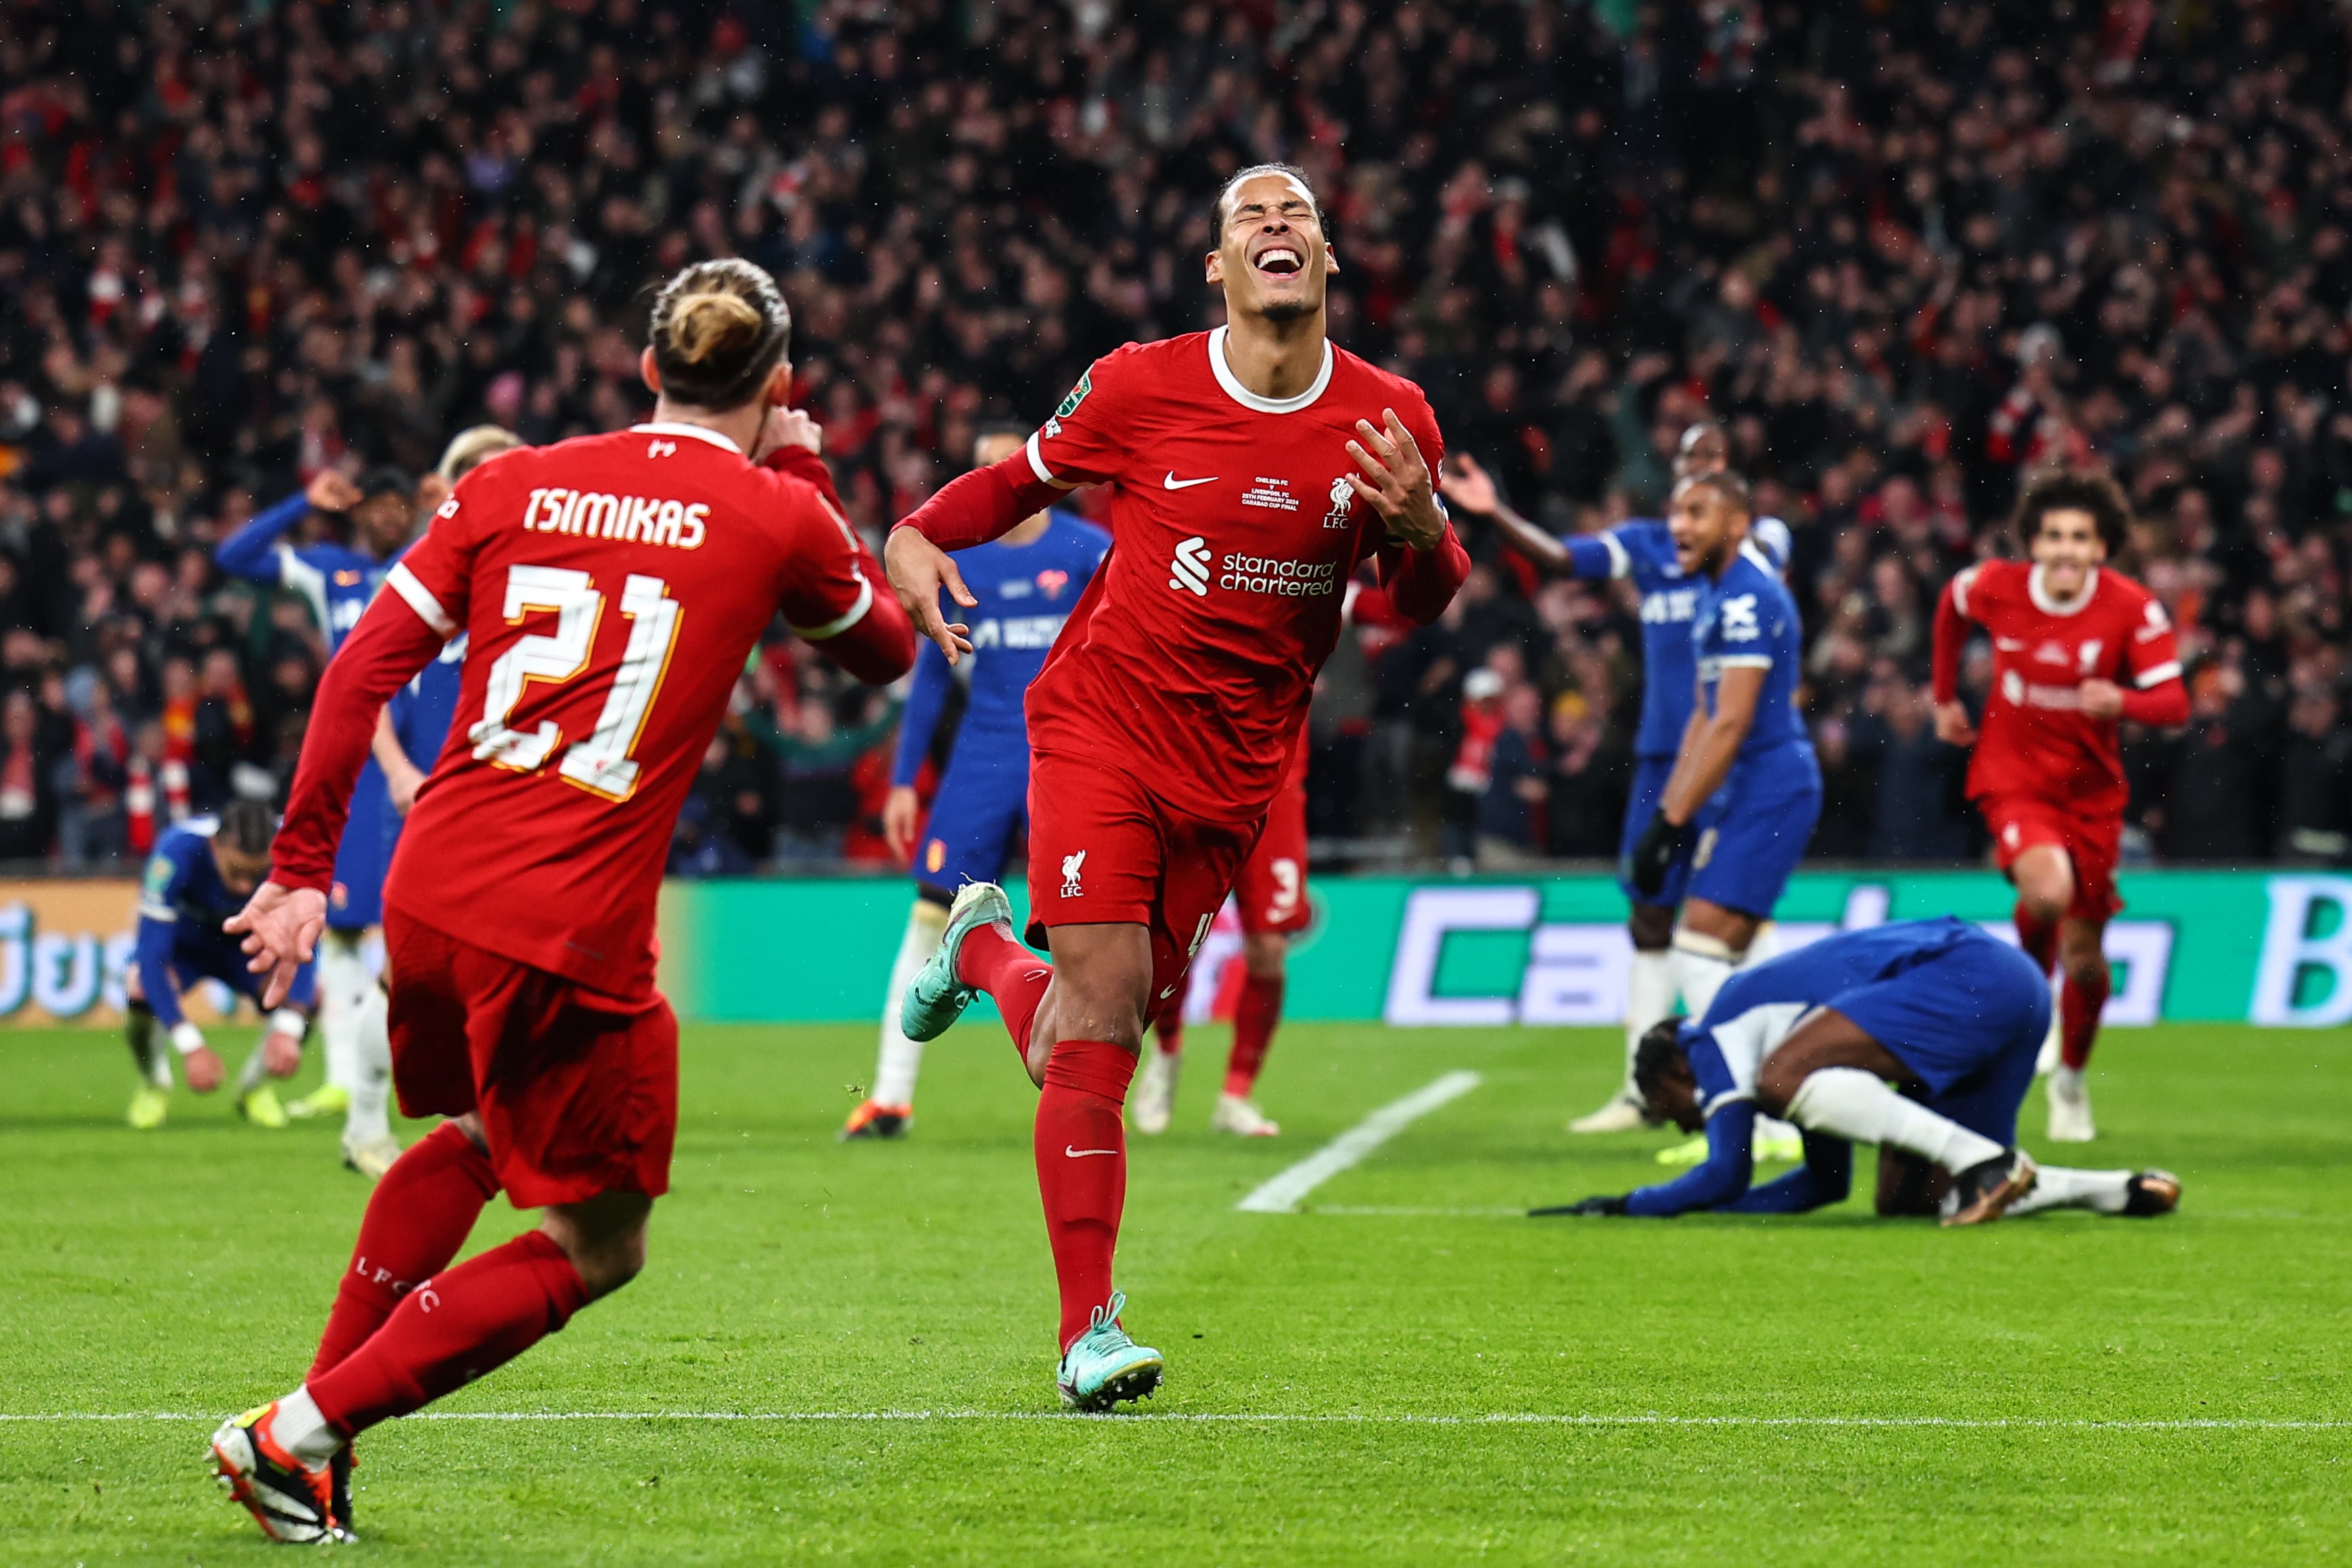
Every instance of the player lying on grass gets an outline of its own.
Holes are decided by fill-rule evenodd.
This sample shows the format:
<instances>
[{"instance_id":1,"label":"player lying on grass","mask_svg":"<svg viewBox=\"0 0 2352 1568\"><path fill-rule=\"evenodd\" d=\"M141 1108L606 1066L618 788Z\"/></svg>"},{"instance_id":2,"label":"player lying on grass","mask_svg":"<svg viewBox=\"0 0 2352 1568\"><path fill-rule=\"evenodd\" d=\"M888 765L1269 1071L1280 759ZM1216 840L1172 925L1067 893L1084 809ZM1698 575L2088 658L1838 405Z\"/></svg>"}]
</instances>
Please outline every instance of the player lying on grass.
<instances>
[{"instance_id":1,"label":"player lying on grass","mask_svg":"<svg viewBox=\"0 0 2352 1568\"><path fill-rule=\"evenodd\" d=\"M151 855L140 891L133 960L125 977L128 999L126 1037L141 1080L127 1115L131 1127L148 1131L165 1121L173 1073L157 1038L160 1029L184 1060L190 1087L198 1093L213 1092L226 1076L224 1065L181 1005L184 992L201 979L215 979L259 1003L263 983L248 971L237 941L223 929L268 874L276 825L271 809L258 801L234 800L215 816L194 817L168 830ZM306 963L298 970L239 1076L238 1110L257 1126L283 1127L288 1118L267 1079L289 1078L299 1067L312 995L314 968Z\"/></svg>"},{"instance_id":2,"label":"player lying on grass","mask_svg":"<svg viewBox=\"0 0 2352 1568\"><path fill-rule=\"evenodd\" d=\"M1732 977L1702 1019L1662 1022L1643 1039L1636 1078L1651 1112L1708 1137L1708 1160L1672 1182L1536 1214L1670 1215L1706 1208L1738 1213L1797 1213L1843 1200L1850 1187L1853 1142L1865 1141L1898 1155L1884 1168L1881 1213L1942 1213L1945 1225L1983 1224L2010 1212L2068 1204L2130 1214L2166 1213L2178 1200L2179 1182L2163 1173L2043 1171L2013 1146L2016 1113L2029 1086L2052 1002L2030 959L1975 926L1947 917L1835 934ZM1750 1191L1752 1128L1759 1109L1784 1113L1804 1130L1805 1163L1780 1179ZM1933 1182L1914 1163L1932 1166L1948 1181Z\"/></svg>"},{"instance_id":3,"label":"player lying on grass","mask_svg":"<svg viewBox=\"0 0 2352 1568\"><path fill-rule=\"evenodd\" d=\"M1031 934L1052 944L1050 966L1014 936L1003 889L977 883L959 893L938 953L908 988L902 1022L910 1039L935 1038L983 990L995 1001L1040 1096L1033 1145L1060 1297L1058 1388L1071 1405L1100 1409L1157 1388L1162 1358L1126 1335L1111 1276L1128 1173L1123 1110L1147 1023L1172 997L1264 826L1320 669L1338 639L1346 582L1371 561L1402 616L1423 625L1440 616L1469 569L1431 483L1443 444L1421 389L1334 346L1326 333L1326 279L1334 267L1317 199L1297 170L1265 165L1237 172L1217 194L1204 281L1222 293L1227 326L1121 350L1097 360L1018 456L949 484L894 530L885 551L893 586L917 625L954 662L971 650L940 612L943 593L967 609L974 603L947 552L993 538L1076 485L1109 485L1115 498L1114 543L1029 691Z\"/></svg>"},{"instance_id":4,"label":"player lying on grass","mask_svg":"<svg viewBox=\"0 0 2352 1568\"><path fill-rule=\"evenodd\" d=\"M677 816L751 649L778 614L861 680L894 680L912 663L911 630L834 496L812 423L788 409L790 314L771 277L740 259L688 267L656 296L641 372L658 400L651 423L500 456L461 479L425 537L397 565L322 680L269 880L231 924L275 1000L309 960L326 918L335 847L384 702L466 630L457 722L409 814L384 891L394 1084L407 1115L452 1117L401 1154L374 1189L310 1373L298 1389L221 1424L211 1450L216 1472L273 1540L314 1542L349 1534L348 1445L362 1430L421 1407L512 1359L642 1269L651 1204L667 1190L677 1121L677 1019L656 985L656 903ZM503 1189L516 1207L546 1210L531 1230L449 1267L490 1198Z\"/></svg>"}]
</instances>

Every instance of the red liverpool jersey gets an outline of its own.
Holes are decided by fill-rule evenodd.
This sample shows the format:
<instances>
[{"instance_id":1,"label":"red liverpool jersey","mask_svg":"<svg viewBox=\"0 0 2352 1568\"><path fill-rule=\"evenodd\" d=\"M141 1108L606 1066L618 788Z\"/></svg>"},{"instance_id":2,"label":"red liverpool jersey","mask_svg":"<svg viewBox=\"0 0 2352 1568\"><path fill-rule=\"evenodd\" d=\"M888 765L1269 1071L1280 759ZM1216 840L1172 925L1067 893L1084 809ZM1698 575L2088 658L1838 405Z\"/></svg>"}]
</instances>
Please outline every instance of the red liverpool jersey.
<instances>
[{"instance_id":1,"label":"red liverpool jersey","mask_svg":"<svg viewBox=\"0 0 2352 1568\"><path fill-rule=\"evenodd\" d=\"M2062 606L2043 592L2041 569L2021 562L1984 562L1959 574L1946 589L1937 615L1934 675L1937 700L1950 701L1957 696L1959 657L1969 621L1984 627L1993 641L1994 676L1970 765L1967 787L1971 799L2019 793L2061 802L2090 816L2121 814L2127 798L2116 719L2093 718L2082 712L2079 684L2095 677L2126 688L2128 718L2179 722L2169 710L2136 712L2139 700L2181 676L2173 627L2161 604L2141 584L2101 568L2084 595Z\"/></svg>"},{"instance_id":2,"label":"red liverpool jersey","mask_svg":"<svg viewBox=\"0 0 2352 1568\"><path fill-rule=\"evenodd\" d=\"M335 666L345 689L325 689L276 855L275 880L309 887L330 863L351 781L331 777L347 763L346 710L413 674L416 653L462 631L470 635L456 723L405 826L384 895L407 916L483 948L625 999L652 994L656 898L675 820L750 651L776 612L867 679L890 679L908 665L912 640L874 562L835 507L814 455L793 448L755 468L730 442L696 426L659 424L507 454L469 474L398 566Z\"/></svg>"},{"instance_id":3,"label":"red liverpool jersey","mask_svg":"<svg viewBox=\"0 0 2352 1568\"><path fill-rule=\"evenodd\" d=\"M1278 401L1250 394L1227 365L1223 330L1124 347L1097 361L1027 445L1035 478L1053 484L1112 486L1114 546L1074 610L1025 701L1033 749L1076 755L1133 773L1176 808L1210 820L1243 822L1264 816L1291 759L1315 676L1335 647L1348 582L1360 561L1377 556L1387 578L1408 553L1387 540L1381 517L1346 481L1361 471L1346 449L1359 418L1382 428L1384 409L1394 409L1434 476L1443 458L1442 437L1420 388L1327 342L1321 373L1298 396ZM1466 560L1449 529L1430 582L1433 617L1466 572Z\"/></svg>"}]
</instances>

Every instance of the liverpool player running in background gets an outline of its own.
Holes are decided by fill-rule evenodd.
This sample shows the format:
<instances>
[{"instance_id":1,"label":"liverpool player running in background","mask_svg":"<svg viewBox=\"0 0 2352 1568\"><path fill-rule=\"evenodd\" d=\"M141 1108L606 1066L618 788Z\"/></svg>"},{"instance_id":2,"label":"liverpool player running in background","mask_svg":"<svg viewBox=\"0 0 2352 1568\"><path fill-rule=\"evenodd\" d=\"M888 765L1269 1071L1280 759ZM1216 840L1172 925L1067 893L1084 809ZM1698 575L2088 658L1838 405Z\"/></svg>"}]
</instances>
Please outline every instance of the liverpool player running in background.
<instances>
[{"instance_id":1,"label":"liverpool player running in background","mask_svg":"<svg viewBox=\"0 0 2352 1568\"><path fill-rule=\"evenodd\" d=\"M898 1025L903 992L938 946L955 892L965 881L998 879L1026 835L1029 751L1023 698L1110 542L1105 531L1066 511L1041 510L991 543L961 552L957 564L978 602L971 610L966 704L913 868L917 895L887 986L872 1094L852 1111L839 1136L845 1141L897 1138L908 1129L924 1044L908 1038ZM927 644L919 650L883 815L885 835L894 854L907 858L913 851L919 804L915 784L932 744L955 675L940 649ZM974 465L981 468L1019 453L1024 432L983 432L974 443Z\"/></svg>"},{"instance_id":2,"label":"liverpool player running in background","mask_svg":"<svg viewBox=\"0 0 2352 1568\"><path fill-rule=\"evenodd\" d=\"M2084 1076L2112 983L2103 946L2105 927L2122 906L2114 881L2127 790L2120 756L2118 721L2168 727L2187 721L2189 706L2172 626L2162 606L2145 587L2103 565L2126 541L2131 516L2121 490L2104 474L2056 474L2031 483L2018 507L2015 527L2032 562L1988 561L1958 574L1938 601L1934 630L1933 676L1937 734L1951 744L1975 747L1966 784L1994 837L1997 861L2019 891L2014 916L2021 944L2045 973L2063 963L2062 1063L2050 1079L2048 1136L2054 1142L2088 1142L2096 1135ZM1993 678L1979 731L1958 697L1959 668L1971 622L1992 637Z\"/></svg>"},{"instance_id":3,"label":"liverpool player running in background","mask_svg":"<svg viewBox=\"0 0 2352 1568\"><path fill-rule=\"evenodd\" d=\"M1237 173L1218 194L1206 281L1223 290L1226 327L1121 350L1097 361L1017 457L958 479L895 530L886 551L893 585L920 629L955 660L969 648L942 620L940 593L973 604L946 552L997 536L1071 486L1107 483L1115 496L1113 546L1029 692L1032 934L1052 944L1051 967L1014 939L1003 890L979 883L960 892L938 953L908 990L904 1021L910 1038L935 1037L983 989L995 999L1040 1094L1034 1146L1061 1300L1059 1389L1071 1405L1099 1409L1157 1387L1161 1357L1125 1335L1111 1273L1127 1173L1122 1110L1147 1022L1177 992L1279 789L1317 673L1337 641L1346 583L1360 560L1373 559L1401 613L1420 623L1439 616L1469 566L1431 488L1440 438L1420 389L1332 346L1325 331L1325 279L1333 267L1317 201L1297 170L1264 165Z\"/></svg>"},{"instance_id":4,"label":"liverpool player running in background","mask_svg":"<svg viewBox=\"0 0 2352 1568\"><path fill-rule=\"evenodd\" d=\"M654 984L656 897L676 817L748 654L776 612L866 681L895 679L913 658L908 622L831 497L810 423L787 409L789 312L767 273L733 259L687 268L656 299L642 373L659 398L653 423L500 457L461 480L426 537L397 566L323 681L269 879L237 921L254 967L279 993L320 936L336 839L381 707L462 628L470 634L457 724L410 815L385 894L394 1081L406 1113L455 1117L404 1152L375 1189L309 1377L292 1393L222 1424L212 1444L216 1470L274 1539L315 1542L350 1526L331 1468L356 1433L418 1407L509 1361L642 1268L650 1205L666 1189L676 1121L677 1022ZM488 1200L502 1187L516 1206L547 1211L533 1230L447 1268Z\"/></svg>"},{"instance_id":5,"label":"liverpool player running in background","mask_svg":"<svg viewBox=\"0 0 2352 1568\"><path fill-rule=\"evenodd\" d=\"M1211 1130L1247 1137L1276 1137L1281 1128L1260 1110L1251 1097L1282 1015L1289 941L1312 922L1307 890L1307 740L1303 724L1297 747L1257 843L1236 875L1234 896L1243 932L1243 979L1235 1005L1225 1077L1211 1120ZM1183 987L1157 1017L1154 1051L1144 1057L1132 1108L1137 1131L1156 1136L1171 1124L1183 1044Z\"/></svg>"}]
</instances>

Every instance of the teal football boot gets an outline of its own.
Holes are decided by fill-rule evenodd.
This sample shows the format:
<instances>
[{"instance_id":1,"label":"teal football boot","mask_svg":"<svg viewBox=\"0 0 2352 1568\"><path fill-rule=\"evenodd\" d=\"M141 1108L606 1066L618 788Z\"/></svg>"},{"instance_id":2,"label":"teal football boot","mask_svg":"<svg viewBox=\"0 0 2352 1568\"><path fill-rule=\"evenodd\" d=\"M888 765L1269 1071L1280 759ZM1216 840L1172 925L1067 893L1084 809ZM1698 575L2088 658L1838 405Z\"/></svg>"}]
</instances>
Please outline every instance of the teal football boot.
<instances>
[{"instance_id":1,"label":"teal football boot","mask_svg":"<svg viewBox=\"0 0 2352 1568\"><path fill-rule=\"evenodd\" d=\"M1065 1407L1087 1412L1108 1411L1120 1402L1149 1397L1160 1384L1164 1364L1160 1352L1133 1342L1117 1322L1127 1299L1116 1290L1107 1304L1093 1310L1089 1326L1063 1354L1057 1369L1057 1385Z\"/></svg>"},{"instance_id":2,"label":"teal football boot","mask_svg":"<svg viewBox=\"0 0 2352 1568\"><path fill-rule=\"evenodd\" d=\"M977 992L959 980L956 968L963 942L972 931L992 925L1002 926L1007 938L1012 939L1010 903L1002 887L992 882L970 882L957 892L938 949L906 988L901 1000L900 1029L910 1041L929 1042L945 1032L968 1008Z\"/></svg>"}]
</instances>

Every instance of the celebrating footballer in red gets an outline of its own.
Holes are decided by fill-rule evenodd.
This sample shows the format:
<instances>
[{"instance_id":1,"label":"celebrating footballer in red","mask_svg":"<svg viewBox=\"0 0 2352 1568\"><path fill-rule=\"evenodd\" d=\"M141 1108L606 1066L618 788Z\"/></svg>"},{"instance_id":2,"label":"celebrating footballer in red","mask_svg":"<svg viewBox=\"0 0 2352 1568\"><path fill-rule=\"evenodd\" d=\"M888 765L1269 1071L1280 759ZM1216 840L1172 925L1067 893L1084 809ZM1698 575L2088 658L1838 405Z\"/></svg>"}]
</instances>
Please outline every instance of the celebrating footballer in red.
<instances>
[{"instance_id":1,"label":"celebrating footballer in red","mask_svg":"<svg viewBox=\"0 0 2352 1568\"><path fill-rule=\"evenodd\" d=\"M1126 1337L1111 1273L1127 1167L1122 1110L1147 1020L1171 998L1255 842L1287 767L1316 675L1337 641L1347 581L1369 559L1403 615L1424 623L1443 612L1469 564L1431 489L1443 445L1421 390L1330 344L1325 333L1324 294L1331 257L1316 199L1297 170L1271 165L1241 171L1219 193L1205 279L1223 291L1227 327L1116 351L1097 361L1017 456L952 482L893 532L886 554L892 583L919 628L956 658L964 644L940 615L940 593L972 603L945 552L994 537L1071 487L1105 484L1114 496L1114 542L1029 692L1032 933L1051 940L1051 968L1013 939L1003 890L976 883L957 899L940 952L907 990L902 1022L910 1039L935 1037L981 989L996 1000L1041 1093L1034 1145L1061 1295L1059 1390L1073 1406L1104 1408L1157 1387L1161 1357Z\"/></svg>"},{"instance_id":2,"label":"celebrating footballer in red","mask_svg":"<svg viewBox=\"0 0 2352 1568\"><path fill-rule=\"evenodd\" d=\"M336 841L383 703L461 630L471 636L457 722L411 813L384 893L394 1081L406 1115L454 1117L402 1155L374 1190L310 1376L295 1393L223 1424L213 1443L218 1472L274 1539L314 1542L349 1534L348 1441L371 1425L415 1410L512 1358L639 1270L651 1201L667 1190L677 1106L677 1021L655 985L654 929L659 881L677 816L749 653L777 612L863 680L889 681L911 664L910 626L836 503L807 419L784 408L790 314L769 275L739 260L688 268L656 299L643 372L659 400L652 424L506 455L467 476L362 620L323 681L268 881L231 925L278 990L320 931ZM502 1188L518 1208L545 1207L539 1227L448 1268L487 1201Z\"/></svg>"},{"instance_id":3,"label":"celebrating footballer in red","mask_svg":"<svg viewBox=\"0 0 2352 1568\"><path fill-rule=\"evenodd\" d=\"M2130 516L2120 489L2105 476L2058 475L2032 483L2019 505L2016 525L2032 562L1984 562L1958 574L1939 600L1935 624L1933 676L1938 733L1953 744L1974 745L1967 786L1993 835L1998 862L2019 890L2015 919L2022 946L2045 972L2063 960L2062 1063L2050 1080L2050 1138L2085 1142L2095 1134L2084 1077L2111 982L2102 942L2106 923L2122 907L2114 883L2126 792L2117 724L2179 725L2189 716L2173 628L2161 604L2142 585L2102 564L2125 542ZM1971 624L1992 638L1993 677L1979 732L1958 698L1958 669Z\"/></svg>"}]
</instances>

